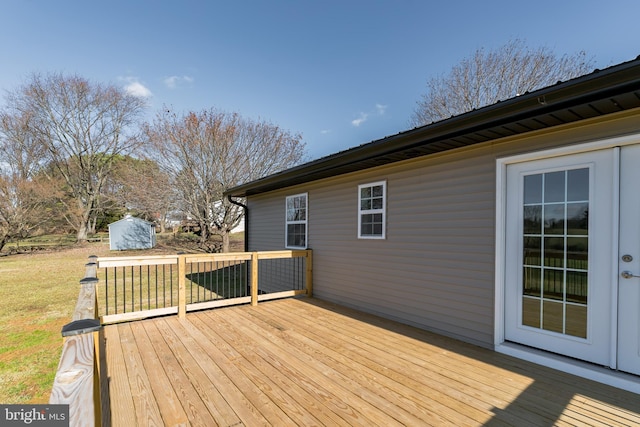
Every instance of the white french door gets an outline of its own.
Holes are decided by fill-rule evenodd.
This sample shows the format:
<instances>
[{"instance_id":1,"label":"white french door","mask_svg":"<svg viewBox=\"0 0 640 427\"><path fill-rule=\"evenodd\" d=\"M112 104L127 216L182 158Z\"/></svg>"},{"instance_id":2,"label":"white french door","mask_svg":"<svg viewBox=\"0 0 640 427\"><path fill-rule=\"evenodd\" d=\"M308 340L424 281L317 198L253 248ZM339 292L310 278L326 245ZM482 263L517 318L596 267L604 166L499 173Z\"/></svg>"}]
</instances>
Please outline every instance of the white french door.
<instances>
[{"instance_id":1,"label":"white french door","mask_svg":"<svg viewBox=\"0 0 640 427\"><path fill-rule=\"evenodd\" d=\"M610 365L612 320L612 257L615 208L613 210L616 166L615 150L601 150L591 152L507 165L507 178L505 262L505 339L511 341L600 364Z\"/></svg>"},{"instance_id":2,"label":"white french door","mask_svg":"<svg viewBox=\"0 0 640 427\"><path fill-rule=\"evenodd\" d=\"M617 358L617 366L619 370L640 375L640 277L640 247L640 145L633 145L621 148L620 165L620 228L618 265L619 277L618 319L617 328L618 333Z\"/></svg>"},{"instance_id":3,"label":"white french door","mask_svg":"<svg viewBox=\"0 0 640 427\"><path fill-rule=\"evenodd\" d=\"M504 331L506 340L610 367L640 376L640 144L508 164L506 171L504 290Z\"/></svg>"}]
</instances>

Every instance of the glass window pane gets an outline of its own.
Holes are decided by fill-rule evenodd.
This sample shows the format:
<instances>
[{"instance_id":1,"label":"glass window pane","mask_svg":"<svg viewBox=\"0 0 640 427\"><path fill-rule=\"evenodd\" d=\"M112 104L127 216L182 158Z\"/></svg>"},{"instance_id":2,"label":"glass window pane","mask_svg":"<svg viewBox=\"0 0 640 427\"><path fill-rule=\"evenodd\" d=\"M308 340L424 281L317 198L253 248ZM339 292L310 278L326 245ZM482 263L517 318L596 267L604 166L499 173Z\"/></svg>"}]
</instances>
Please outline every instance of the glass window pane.
<instances>
[{"instance_id":1,"label":"glass window pane","mask_svg":"<svg viewBox=\"0 0 640 427\"><path fill-rule=\"evenodd\" d=\"M588 300L588 272L583 272L567 271L566 278L566 301L571 302L586 304Z\"/></svg>"},{"instance_id":2,"label":"glass window pane","mask_svg":"<svg viewBox=\"0 0 640 427\"><path fill-rule=\"evenodd\" d=\"M588 224L589 204L588 203L567 203L567 234L575 234L579 235L588 233Z\"/></svg>"},{"instance_id":3,"label":"glass window pane","mask_svg":"<svg viewBox=\"0 0 640 427\"><path fill-rule=\"evenodd\" d=\"M372 189L372 196L375 197L381 197L383 194L383 186L379 185L378 186L374 186Z\"/></svg>"},{"instance_id":4,"label":"glass window pane","mask_svg":"<svg viewBox=\"0 0 640 427\"><path fill-rule=\"evenodd\" d=\"M530 175L524 177L524 204L542 203L542 177L541 173L536 175Z\"/></svg>"},{"instance_id":5,"label":"glass window pane","mask_svg":"<svg viewBox=\"0 0 640 427\"><path fill-rule=\"evenodd\" d=\"M558 172L548 173L544 174L544 203L561 202L565 201L565 171L560 171Z\"/></svg>"},{"instance_id":6,"label":"glass window pane","mask_svg":"<svg viewBox=\"0 0 640 427\"><path fill-rule=\"evenodd\" d=\"M523 294L529 296L534 296L541 297L541 269L537 268L525 267L523 270Z\"/></svg>"},{"instance_id":7,"label":"glass window pane","mask_svg":"<svg viewBox=\"0 0 640 427\"><path fill-rule=\"evenodd\" d=\"M546 299L560 300L560 301L564 300L564 270L548 269L544 269L544 278L543 297Z\"/></svg>"},{"instance_id":8,"label":"glass window pane","mask_svg":"<svg viewBox=\"0 0 640 427\"><path fill-rule=\"evenodd\" d=\"M361 201L361 210L370 210L372 207L371 203L371 199L364 199L362 200Z\"/></svg>"},{"instance_id":9,"label":"glass window pane","mask_svg":"<svg viewBox=\"0 0 640 427\"><path fill-rule=\"evenodd\" d=\"M524 265L538 266L542 265L541 262L541 247L542 239L538 237L524 237Z\"/></svg>"},{"instance_id":10,"label":"glass window pane","mask_svg":"<svg viewBox=\"0 0 640 427\"><path fill-rule=\"evenodd\" d=\"M565 212L565 204L553 204L551 205L544 205L544 234L564 234Z\"/></svg>"},{"instance_id":11,"label":"glass window pane","mask_svg":"<svg viewBox=\"0 0 640 427\"><path fill-rule=\"evenodd\" d=\"M380 198L376 198L372 200L372 208L375 209L382 209L383 207L382 199Z\"/></svg>"},{"instance_id":12,"label":"glass window pane","mask_svg":"<svg viewBox=\"0 0 640 427\"><path fill-rule=\"evenodd\" d=\"M566 254L567 258L567 268L584 270L588 270L588 237L567 237L567 250Z\"/></svg>"},{"instance_id":13,"label":"glass window pane","mask_svg":"<svg viewBox=\"0 0 640 427\"><path fill-rule=\"evenodd\" d=\"M530 206L524 206L524 234L541 234L542 232L541 223L542 225L542 205L534 205Z\"/></svg>"},{"instance_id":14,"label":"glass window pane","mask_svg":"<svg viewBox=\"0 0 640 427\"><path fill-rule=\"evenodd\" d=\"M362 187L360 191L361 198L370 198L371 196L371 187Z\"/></svg>"},{"instance_id":15,"label":"glass window pane","mask_svg":"<svg viewBox=\"0 0 640 427\"><path fill-rule=\"evenodd\" d=\"M287 209L287 221L294 221L295 219L296 213L295 209Z\"/></svg>"},{"instance_id":16,"label":"glass window pane","mask_svg":"<svg viewBox=\"0 0 640 427\"><path fill-rule=\"evenodd\" d=\"M547 301L543 301L543 329L555 332L563 333L564 328L563 327L564 322L563 309L563 305L562 303Z\"/></svg>"},{"instance_id":17,"label":"glass window pane","mask_svg":"<svg viewBox=\"0 0 640 427\"><path fill-rule=\"evenodd\" d=\"M584 168L582 169L570 170L567 174L567 201L587 201L589 198L589 168Z\"/></svg>"},{"instance_id":18,"label":"glass window pane","mask_svg":"<svg viewBox=\"0 0 640 427\"><path fill-rule=\"evenodd\" d=\"M570 304L566 306L566 334L587 339L587 306L573 305Z\"/></svg>"},{"instance_id":19,"label":"glass window pane","mask_svg":"<svg viewBox=\"0 0 640 427\"><path fill-rule=\"evenodd\" d=\"M540 328L540 321L541 317L540 308L541 301L536 298L531 298L523 297L522 302L522 324L526 326L532 326L530 327Z\"/></svg>"},{"instance_id":20,"label":"glass window pane","mask_svg":"<svg viewBox=\"0 0 640 427\"><path fill-rule=\"evenodd\" d=\"M553 237L551 238L544 238L544 265L548 267L556 267L560 268L564 267L564 259L565 253L564 238L560 237Z\"/></svg>"},{"instance_id":21,"label":"glass window pane","mask_svg":"<svg viewBox=\"0 0 640 427\"><path fill-rule=\"evenodd\" d=\"M373 227L371 223L364 223L364 221L361 225L361 235L364 236L371 236L373 232Z\"/></svg>"},{"instance_id":22,"label":"glass window pane","mask_svg":"<svg viewBox=\"0 0 640 427\"><path fill-rule=\"evenodd\" d=\"M287 227L287 245L297 247L306 247L306 224L289 224Z\"/></svg>"}]
</instances>

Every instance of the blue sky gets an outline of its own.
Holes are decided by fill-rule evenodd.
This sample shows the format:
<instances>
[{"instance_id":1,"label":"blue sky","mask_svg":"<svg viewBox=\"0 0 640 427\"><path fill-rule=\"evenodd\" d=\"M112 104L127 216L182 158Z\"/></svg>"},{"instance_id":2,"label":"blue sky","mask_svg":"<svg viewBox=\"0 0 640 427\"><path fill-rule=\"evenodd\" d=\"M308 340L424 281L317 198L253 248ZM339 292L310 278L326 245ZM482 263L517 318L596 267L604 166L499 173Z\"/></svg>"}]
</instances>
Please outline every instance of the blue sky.
<instances>
[{"instance_id":1,"label":"blue sky","mask_svg":"<svg viewBox=\"0 0 640 427\"><path fill-rule=\"evenodd\" d=\"M587 51L599 69L640 56L640 2L636 0L495 1L341 0L278 0L174 1L0 0L0 91L14 90L32 73L62 72L79 75L94 81L119 85L148 97L150 118L165 105L179 112L213 108L238 112L246 117L269 121L295 133L302 133L311 160L406 130L410 116L429 78L441 74L482 46L490 50L514 38L522 38L532 47L547 46L559 54Z\"/></svg>"}]
</instances>

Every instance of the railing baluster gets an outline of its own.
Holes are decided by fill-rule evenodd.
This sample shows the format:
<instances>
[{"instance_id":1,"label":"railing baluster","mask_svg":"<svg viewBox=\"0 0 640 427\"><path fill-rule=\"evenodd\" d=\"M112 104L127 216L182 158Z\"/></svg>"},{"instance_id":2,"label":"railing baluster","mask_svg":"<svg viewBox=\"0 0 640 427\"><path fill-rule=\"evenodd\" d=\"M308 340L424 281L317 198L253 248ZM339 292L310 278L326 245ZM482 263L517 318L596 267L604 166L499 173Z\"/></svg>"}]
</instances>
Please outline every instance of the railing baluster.
<instances>
[{"instance_id":1,"label":"railing baluster","mask_svg":"<svg viewBox=\"0 0 640 427\"><path fill-rule=\"evenodd\" d=\"M108 296L109 296L108 291L108 287L109 283L108 278L108 268L107 271L105 273L105 305L106 313L107 315L109 311Z\"/></svg>"}]
</instances>

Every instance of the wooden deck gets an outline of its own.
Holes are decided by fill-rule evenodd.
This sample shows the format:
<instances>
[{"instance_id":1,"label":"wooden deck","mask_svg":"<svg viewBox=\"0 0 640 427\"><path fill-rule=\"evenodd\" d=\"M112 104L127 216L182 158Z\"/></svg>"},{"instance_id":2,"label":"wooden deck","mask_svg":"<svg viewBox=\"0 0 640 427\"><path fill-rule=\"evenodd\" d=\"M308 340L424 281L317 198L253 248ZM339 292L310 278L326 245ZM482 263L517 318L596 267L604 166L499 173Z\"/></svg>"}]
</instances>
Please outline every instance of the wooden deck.
<instances>
[{"instance_id":1,"label":"wooden deck","mask_svg":"<svg viewBox=\"0 0 640 427\"><path fill-rule=\"evenodd\" d=\"M103 408L104 425L123 426L163 425L234 426L340 425L385 426L453 425L457 426L640 425L640 396L516 359L474 346L312 298L267 301L255 307L240 306L190 313L182 320L172 316L104 327L103 383L110 390L106 400L111 409Z\"/></svg>"}]
</instances>

